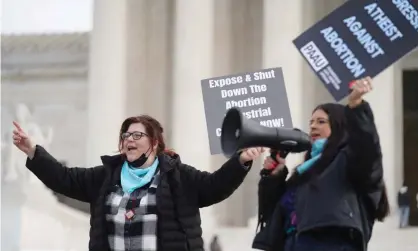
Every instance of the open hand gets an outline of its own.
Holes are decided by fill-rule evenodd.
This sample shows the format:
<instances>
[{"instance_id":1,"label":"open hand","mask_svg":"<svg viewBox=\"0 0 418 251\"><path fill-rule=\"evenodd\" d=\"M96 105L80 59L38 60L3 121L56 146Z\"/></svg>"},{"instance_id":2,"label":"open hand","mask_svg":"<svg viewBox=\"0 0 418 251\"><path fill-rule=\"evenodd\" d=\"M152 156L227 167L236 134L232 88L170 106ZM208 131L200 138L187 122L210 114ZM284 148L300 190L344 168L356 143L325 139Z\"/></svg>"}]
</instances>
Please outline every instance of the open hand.
<instances>
[{"instance_id":1,"label":"open hand","mask_svg":"<svg viewBox=\"0 0 418 251\"><path fill-rule=\"evenodd\" d=\"M264 148L260 147L257 147L253 148L248 148L241 152L240 156L240 160L241 164L245 164L246 162L251 161L255 159L261 155L264 152Z\"/></svg>"},{"instance_id":2,"label":"open hand","mask_svg":"<svg viewBox=\"0 0 418 251\"><path fill-rule=\"evenodd\" d=\"M361 104L364 95L368 93L373 89L372 84L372 80L370 77L366 77L355 81L351 87L352 91L348 97L349 107L354 107L360 104Z\"/></svg>"},{"instance_id":3,"label":"open hand","mask_svg":"<svg viewBox=\"0 0 418 251\"><path fill-rule=\"evenodd\" d=\"M13 124L16 127L13 131L13 144L19 149L31 158L33 157L35 150L35 146L32 142L27 133L23 131L23 130L18 123L14 121Z\"/></svg>"}]
</instances>

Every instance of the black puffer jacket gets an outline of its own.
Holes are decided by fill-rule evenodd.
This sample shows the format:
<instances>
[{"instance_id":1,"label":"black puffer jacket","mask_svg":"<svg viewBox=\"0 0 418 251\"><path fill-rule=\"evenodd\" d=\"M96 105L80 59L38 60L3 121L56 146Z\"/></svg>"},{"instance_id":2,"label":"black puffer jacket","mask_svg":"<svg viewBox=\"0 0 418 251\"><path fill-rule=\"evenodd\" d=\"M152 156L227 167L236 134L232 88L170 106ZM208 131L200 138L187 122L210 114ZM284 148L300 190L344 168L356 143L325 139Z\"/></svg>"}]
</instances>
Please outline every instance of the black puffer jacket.
<instances>
[{"instance_id":1,"label":"black puffer jacket","mask_svg":"<svg viewBox=\"0 0 418 251\"><path fill-rule=\"evenodd\" d=\"M230 196L239 186L243 181L248 171L239 163L238 156L234 156L219 169L212 174L198 170L181 162L178 155L172 156L161 154L159 158L161 177L161 182L157 189L158 227L158 251L199 251L204 250L203 245L200 213L198 209L220 202ZM28 159L26 165L46 186L56 192L81 201L90 203L91 219L89 250L94 251L104 251L109 250L106 230L104 208L105 199L110 188L116 185L120 185L120 175L123 159L121 155L102 157L103 165L91 168L71 168L65 167L54 158L41 146L37 146L33 160Z\"/></svg>"}]
</instances>

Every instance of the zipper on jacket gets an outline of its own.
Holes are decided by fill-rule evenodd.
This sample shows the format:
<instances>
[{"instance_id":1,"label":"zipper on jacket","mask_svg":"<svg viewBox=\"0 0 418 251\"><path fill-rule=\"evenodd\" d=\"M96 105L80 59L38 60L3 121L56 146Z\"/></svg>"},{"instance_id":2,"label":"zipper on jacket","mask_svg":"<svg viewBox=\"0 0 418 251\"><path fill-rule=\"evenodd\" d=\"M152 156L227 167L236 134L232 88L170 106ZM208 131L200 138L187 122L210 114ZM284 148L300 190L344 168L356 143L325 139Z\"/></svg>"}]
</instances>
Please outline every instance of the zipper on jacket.
<instances>
[{"instance_id":1,"label":"zipper on jacket","mask_svg":"<svg viewBox=\"0 0 418 251\"><path fill-rule=\"evenodd\" d=\"M173 182L174 177L171 176L173 175L168 175L167 179L169 184L173 205L175 216L176 221L177 221L184 236L184 240L186 244L187 248L188 251L191 251L191 248L188 240L186 231L181 222L179 217L177 199L175 198L177 198L174 187Z\"/></svg>"},{"instance_id":2,"label":"zipper on jacket","mask_svg":"<svg viewBox=\"0 0 418 251\"><path fill-rule=\"evenodd\" d=\"M183 234L185 244L186 242L186 247L188 251L191 251L190 243L189 243L185 229L179 218L178 207L176 199L176 195L173 183L172 171L175 171L172 169L168 170L168 171L161 173L161 176L158 187L161 187L161 183L163 179L164 174L165 175L167 176L167 180L169 187L173 204L174 211L175 217L174 217L180 228L180 230ZM158 210L158 205L157 208Z\"/></svg>"}]
</instances>

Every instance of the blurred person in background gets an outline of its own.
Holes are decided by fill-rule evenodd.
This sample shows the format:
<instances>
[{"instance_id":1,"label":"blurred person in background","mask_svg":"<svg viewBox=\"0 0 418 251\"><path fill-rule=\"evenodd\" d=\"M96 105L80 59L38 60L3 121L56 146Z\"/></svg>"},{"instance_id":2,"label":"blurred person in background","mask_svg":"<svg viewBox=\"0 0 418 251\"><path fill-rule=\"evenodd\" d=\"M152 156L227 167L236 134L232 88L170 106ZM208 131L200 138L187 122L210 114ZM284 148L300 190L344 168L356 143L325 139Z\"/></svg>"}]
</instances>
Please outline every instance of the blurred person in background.
<instances>
[{"instance_id":1,"label":"blurred person in background","mask_svg":"<svg viewBox=\"0 0 418 251\"><path fill-rule=\"evenodd\" d=\"M399 222L399 228L404 228L408 226L409 224L410 204L410 202L408 189L409 188L405 185L400 188L400 189L397 196L397 199L400 217Z\"/></svg>"},{"instance_id":2,"label":"blurred person in background","mask_svg":"<svg viewBox=\"0 0 418 251\"><path fill-rule=\"evenodd\" d=\"M263 148L251 148L236 154L214 173L203 172L181 162L179 155L166 148L163 136L163 129L158 121L147 115L127 118L122 124L119 135L119 148L120 154L112 156L101 156L103 165L90 168L67 168L52 156L41 146L32 141L18 123L14 122L13 143L28 156L26 166L47 186L54 191L74 199L90 203L91 214L89 250L94 251L118 250L153 251L200 251L204 250L199 209L221 202L230 196L242 183L254 160L263 152Z\"/></svg>"},{"instance_id":3,"label":"blurred person in background","mask_svg":"<svg viewBox=\"0 0 418 251\"><path fill-rule=\"evenodd\" d=\"M218 235L214 235L211 241L210 246L210 251L222 251L221 245L220 244Z\"/></svg>"},{"instance_id":4,"label":"blurred person in background","mask_svg":"<svg viewBox=\"0 0 418 251\"><path fill-rule=\"evenodd\" d=\"M259 224L262 230L256 234L253 244L253 248L275 251L365 251L371 236L375 220L383 221L389 213L389 205L383 178L382 157L379 138L374 122L372 110L368 103L363 100L363 96L372 90L371 79L365 78L353 82L347 106L333 103L322 104L314 109L310 122L310 134L312 141L312 149L305 154L305 162L298 166L287 181L286 178L289 172L284 159L276 156L277 162L270 157L265 159L264 168L273 168L272 174L260 178L259 186Z\"/></svg>"}]
</instances>

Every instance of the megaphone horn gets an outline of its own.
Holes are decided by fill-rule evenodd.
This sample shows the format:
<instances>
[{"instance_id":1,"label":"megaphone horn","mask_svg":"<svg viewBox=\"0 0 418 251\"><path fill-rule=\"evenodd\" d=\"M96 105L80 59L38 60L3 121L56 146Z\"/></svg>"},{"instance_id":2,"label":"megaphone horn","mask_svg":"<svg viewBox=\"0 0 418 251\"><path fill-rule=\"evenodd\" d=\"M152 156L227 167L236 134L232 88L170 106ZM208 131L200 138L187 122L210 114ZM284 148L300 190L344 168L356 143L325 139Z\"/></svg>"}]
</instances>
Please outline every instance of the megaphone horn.
<instances>
[{"instance_id":1,"label":"megaphone horn","mask_svg":"<svg viewBox=\"0 0 418 251\"><path fill-rule=\"evenodd\" d=\"M221 147L223 152L226 157L230 157L242 149L253 147L267 147L276 150L290 152L303 152L309 149L311 145L309 135L298 129L294 128L290 129L282 128L272 128L260 125L258 122L245 118L239 108L233 107L228 110L222 124L221 143Z\"/></svg>"}]
</instances>

